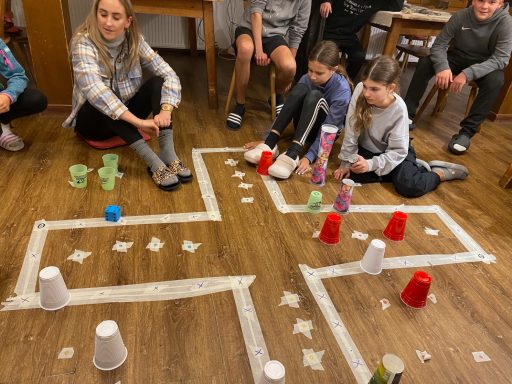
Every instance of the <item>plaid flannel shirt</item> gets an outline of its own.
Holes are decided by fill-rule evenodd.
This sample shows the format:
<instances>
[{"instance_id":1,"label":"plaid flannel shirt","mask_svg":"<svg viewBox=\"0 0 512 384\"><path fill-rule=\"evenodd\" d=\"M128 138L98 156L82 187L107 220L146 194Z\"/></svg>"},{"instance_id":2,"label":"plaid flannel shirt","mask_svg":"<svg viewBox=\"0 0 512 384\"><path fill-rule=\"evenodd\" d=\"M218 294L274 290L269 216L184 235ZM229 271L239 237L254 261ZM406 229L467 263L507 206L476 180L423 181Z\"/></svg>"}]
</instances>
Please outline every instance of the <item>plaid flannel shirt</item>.
<instances>
[{"instance_id":1,"label":"plaid flannel shirt","mask_svg":"<svg viewBox=\"0 0 512 384\"><path fill-rule=\"evenodd\" d=\"M139 47L139 62L127 72L124 68L124 62L128 55L127 44L124 44L118 58L111 57L112 65L116 65L115 75L117 82L118 96L111 87L112 81L112 75L108 69L100 63L99 54L95 46L87 36L83 34L72 47L72 61L74 76L74 81L72 105L72 112L62 125L67 128L75 126L77 114L86 101L116 121L128 109L126 105L141 87L143 82L142 68L164 79L161 95L161 104L166 103L178 108L181 98L181 87L179 79L175 72L145 41L142 37Z\"/></svg>"}]
</instances>

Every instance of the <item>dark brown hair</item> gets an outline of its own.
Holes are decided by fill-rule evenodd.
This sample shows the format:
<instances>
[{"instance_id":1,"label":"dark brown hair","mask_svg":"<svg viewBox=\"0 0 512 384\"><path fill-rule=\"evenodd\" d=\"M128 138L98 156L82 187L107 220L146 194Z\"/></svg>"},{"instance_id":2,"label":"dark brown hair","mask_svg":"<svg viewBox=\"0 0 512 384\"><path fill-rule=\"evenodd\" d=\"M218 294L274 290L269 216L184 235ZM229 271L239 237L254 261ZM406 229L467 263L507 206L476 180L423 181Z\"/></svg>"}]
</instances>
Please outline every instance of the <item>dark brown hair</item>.
<instances>
[{"instance_id":1,"label":"dark brown hair","mask_svg":"<svg viewBox=\"0 0 512 384\"><path fill-rule=\"evenodd\" d=\"M321 41L315 45L309 55L308 60L311 61L316 61L326 66L335 70L339 74L343 76L348 82L350 86L351 90L353 90L353 85L344 67L340 62L339 54L340 54L339 50L335 42L325 40Z\"/></svg>"},{"instance_id":2,"label":"dark brown hair","mask_svg":"<svg viewBox=\"0 0 512 384\"><path fill-rule=\"evenodd\" d=\"M393 57L381 55L375 58L365 67L362 73L361 81L370 80L383 85L387 86L392 84L396 85L395 93L399 93L399 79L401 72L398 62ZM357 132L363 129L367 129L371 125L372 115L370 106L367 101L362 92L361 92L357 100L354 114L351 118L354 129Z\"/></svg>"}]
</instances>

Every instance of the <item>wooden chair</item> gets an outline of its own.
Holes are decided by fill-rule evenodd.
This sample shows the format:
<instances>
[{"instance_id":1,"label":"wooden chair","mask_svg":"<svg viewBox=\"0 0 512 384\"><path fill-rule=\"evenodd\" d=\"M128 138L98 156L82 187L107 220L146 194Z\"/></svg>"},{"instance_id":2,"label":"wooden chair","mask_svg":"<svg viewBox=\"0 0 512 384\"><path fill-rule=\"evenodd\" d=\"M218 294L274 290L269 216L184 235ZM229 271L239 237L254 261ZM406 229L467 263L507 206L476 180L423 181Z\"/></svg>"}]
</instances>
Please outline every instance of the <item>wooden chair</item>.
<instances>
[{"instance_id":1,"label":"wooden chair","mask_svg":"<svg viewBox=\"0 0 512 384\"><path fill-rule=\"evenodd\" d=\"M5 14L11 11L11 4L10 0L0 0L0 20L2 24L0 27L0 37L10 48L13 54L23 67L28 78L35 82L35 80L32 74L32 65L30 55L30 48L25 29L20 31L22 32L18 35L9 36L5 35L3 24Z\"/></svg>"},{"instance_id":2,"label":"wooden chair","mask_svg":"<svg viewBox=\"0 0 512 384\"><path fill-rule=\"evenodd\" d=\"M271 112L272 120L276 119L276 92L275 81L276 75L275 66L272 62L269 66L269 76L270 92L271 108ZM229 110L233 96L235 85L235 67L233 71L228 93L227 97L224 112L227 117Z\"/></svg>"},{"instance_id":3,"label":"wooden chair","mask_svg":"<svg viewBox=\"0 0 512 384\"><path fill-rule=\"evenodd\" d=\"M428 36L417 36L407 35L403 37L408 41L405 43L397 44L396 49L399 51L395 58L399 61L403 57L402 65L401 67L402 71L406 68L409 60L410 55L420 58L427 57L430 53L430 49L428 45L430 37ZM412 44L413 41L421 41L423 45Z\"/></svg>"},{"instance_id":4,"label":"wooden chair","mask_svg":"<svg viewBox=\"0 0 512 384\"><path fill-rule=\"evenodd\" d=\"M437 92L438 94L437 100L435 105L432 111L431 116L435 117L439 113L443 111L446 105L449 92L449 89L443 90L439 89L436 84L434 84L423 102L420 107L413 120L414 124L418 121L431 100ZM465 112L465 116L467 116L472 105L475 99L478 92L478 86L476 82L472 81L468 84L471 88L471 89L466 106ZM481 128L480 125L477 129L477 132L480 132Z\"/></svg>"}]
</instances>

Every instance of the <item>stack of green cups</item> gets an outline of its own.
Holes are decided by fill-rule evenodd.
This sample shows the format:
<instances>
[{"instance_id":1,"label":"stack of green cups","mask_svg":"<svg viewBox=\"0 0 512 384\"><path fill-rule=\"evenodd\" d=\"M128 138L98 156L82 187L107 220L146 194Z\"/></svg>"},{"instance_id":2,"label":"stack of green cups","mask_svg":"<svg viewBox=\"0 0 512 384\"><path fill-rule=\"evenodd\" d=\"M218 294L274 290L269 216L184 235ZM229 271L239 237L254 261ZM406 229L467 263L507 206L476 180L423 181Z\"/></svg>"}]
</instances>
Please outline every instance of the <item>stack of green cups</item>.
<instances>
[{"instance_id":1,"label":"stack of green cups","mask_svg":"<svg viewBox=\"0 0 512 384\"><path fill-rule=\"evenodd\" d=\"M118 166L119 156L116 154L106 154L102 156L104 167L109 167L114 168L116 173L118 172Z\"/></svg>"}]
</instances>

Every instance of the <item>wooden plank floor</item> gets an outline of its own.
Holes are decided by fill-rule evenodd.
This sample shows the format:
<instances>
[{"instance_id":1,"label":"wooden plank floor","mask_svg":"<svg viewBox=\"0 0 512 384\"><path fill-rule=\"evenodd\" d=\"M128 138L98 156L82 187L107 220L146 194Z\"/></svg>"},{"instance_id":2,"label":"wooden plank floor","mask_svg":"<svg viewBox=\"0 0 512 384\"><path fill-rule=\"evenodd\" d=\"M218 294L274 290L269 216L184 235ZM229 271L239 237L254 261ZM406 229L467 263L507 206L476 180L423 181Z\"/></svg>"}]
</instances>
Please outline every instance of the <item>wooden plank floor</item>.
<instances>
[{"instance_id":1,"label":"wooden plank floor","mask_svg":"<svg viewBox=\"0 0 512 384\"><path fill-rule=\"evenodd\" d=\"M371 238L380 238L388 219L388 214L351 214L344 217L340 244L331 248L310 237L322 224L326 214L279 213L255 169L246 164L241 153L203 155L218 201L223 221L50 231L47 238L40 266L57 265L71 289L233 275L257 275L250 291L270 356L286 365L288 383L351 383L356 381L300 271L299 263L315 268L360 260ZM443 183L436 191L417 199L400 198L390 185L366 185L354 191L353 204L440 205L485 251L496 256L497 264L470 263L422 268L433 276L432 290L439 301L415 312L401 304L398 296L415 270L409 269L388 270L377 276L357 275L324 280L324 286L371 372L384 353L395 353L405 361L404 383L509 383L512 361L512 302L511 297L512 191L499 188L498 181L510 162L512 132L506 124L485 123L466 156L456 157L445 150L449 138L455 133L466 102L465 96L450 96L445 113L433 120L426 113L412 134L419 157L426 160L441 159L465 163L471 174L465 182ZM0 312L0 383L82 384L147 383L251 383L253 378L232 292L225 292L191 298L164 301L70 306L53 313L38 309ZM153 184L140 160L127 147L113 150L120 156L120 168L125 174L112 192L101 191L97 177L92 173L86 190L75 190L68 185L68 166L79 162L98 169L103 152L90 149L69 130L59 128L64 116L50 113L16 121L16 129L25 139L26 149L18 153L0 152L0 191L3 202L0 214L0 300L12 297L35 220L58 220L101 217L106 204L118 204L125 216L205 211L199 187L195 181L170 194L160 191ZM208 110L206 95L206 79L202 57L193 58L179 52L165 56L180 76L183 87L183 101L174 117L177 152L192 168L192 148L240 146L247 141L258 139L270 122L265 69L255 71L249 94L245 124L239 133L225 130L222 109ZM464 252L464 247L434 214L410 214L405 241L398 243L387 242L387 257L407 255ZM92 365L95 326L107 318L117 321L129 352L125 364L113 372L101 372ZM307 177L295 176L278 184L289 204L305 204L312 189ZM304 367L302 349L326 350L322 362L324 372ZM224 102L233 62L219 61L219 104ZM313 321L312 340L291 333L297 318ZM278 305L284 290L301 295L300 309ZM332 178L322 190L325 204L333 201L338 189ZM77 249L93 252L81 265L65 259ZM235 169L247 173L244 181L255 185L248 192L237 187L241 180L231 177ZM135 242L126 255L110 250L116 240ZM154 235L166 243L158 254L144 248ZM180 246L184 239L202 244L195 253L183 252ZM65 347L74 347L75 353L71 360L57 360L58 352ZM433 360L422 365L416 356L415 349L430 351ZM477 364L472 358L473 351L484 351L493 361ZM350 238L353 229L371 234L367 242ZM424 235L423 225L442 230L438 238ZM379 299L388 297L392 307L382 312ZM240 204L241 197L254 196L254 204ZM240 162L236 168L223 164L230 157ZM410 73L404 74L403 82L406 87ZM331 160L331 175L337 164Z\"/></svg>"}]
</instances>

